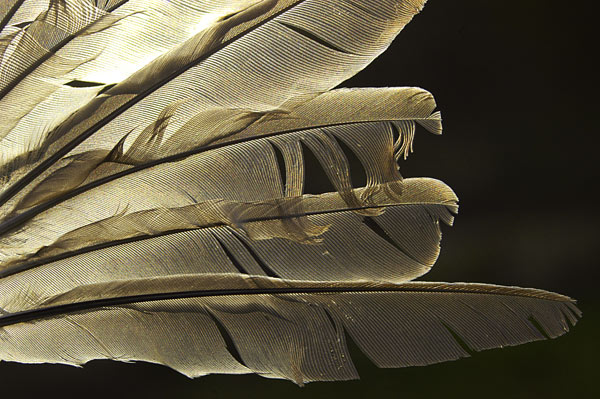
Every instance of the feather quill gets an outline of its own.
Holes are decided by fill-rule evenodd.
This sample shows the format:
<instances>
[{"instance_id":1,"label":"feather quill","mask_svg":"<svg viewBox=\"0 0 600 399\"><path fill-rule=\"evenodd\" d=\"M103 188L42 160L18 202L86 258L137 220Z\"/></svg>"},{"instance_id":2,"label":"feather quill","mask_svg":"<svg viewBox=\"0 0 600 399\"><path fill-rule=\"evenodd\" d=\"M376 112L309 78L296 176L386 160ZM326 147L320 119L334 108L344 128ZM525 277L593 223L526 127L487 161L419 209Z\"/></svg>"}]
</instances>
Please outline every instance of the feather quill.
<instances>
[{"instance_id":1,"label":"feather quill","mask_svg":"<svg viewBox=\"0 0 600 399\"><path fill-rule=\"evenodd\" d=\"M539 290L489 285L411 282L429 271L439 255L440 223L452 225L458 199L447 185L431 178L402 178L397 162L410 153L417 126L440 135L441 118L432 95L420 88L332 89L374 60L423 6L426 0L237 0L160 1L156 0L15 0L0 4L0 360L35 363L46 362L78 365L94 359L140 360L164 364L192 377L215 373L252 373L301 383L358 378L346 345L350 339L379 367L422 365L468 356L468 352L559 336L582 315L570 298ZM312 192L310 170L320 171L331 187L330 192Z\"/></svg>"}]
</instances>

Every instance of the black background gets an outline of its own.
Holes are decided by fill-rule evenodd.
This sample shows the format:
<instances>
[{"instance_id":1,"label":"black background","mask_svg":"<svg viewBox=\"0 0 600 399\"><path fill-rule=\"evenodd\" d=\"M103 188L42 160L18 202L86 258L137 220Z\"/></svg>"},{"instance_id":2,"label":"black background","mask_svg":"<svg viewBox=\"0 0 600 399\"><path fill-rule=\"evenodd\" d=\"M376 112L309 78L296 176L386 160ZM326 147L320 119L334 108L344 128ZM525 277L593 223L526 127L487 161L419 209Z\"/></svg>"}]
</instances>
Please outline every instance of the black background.
<instances>
[{"instance_id":1,"label":"black background","mask_svg":"<svg viewBox=\"0 0 600 399\"><path fill-rule=\"evenodd\" d=\"M379 370L357 354L357 364L363 380L341 383L313 383L301 389L291 383L252 376L209 376L192 381L162 366L95 361L81 369L63 366L0 364L0 394L47 394L58 397L246 397L403 397L522 398L597 397L600 391L595 381L600 317L597 293L597 211L597 86L595 80L597 37L592 2L569 2L554 0L432 0L386 52L369 67L342 86L420 86L434 93L444 119L444 136L433 136L420 129L416 137L415 152L400 166L404 177L427 176L442 179L459 195L461 208L454 227L445 229L440 260L424 280L481 282L541 288L556 291L576 298L585 315L572 332L558 339L479 353L468 359L421 368Z\"/></svg>"}]
</instances>

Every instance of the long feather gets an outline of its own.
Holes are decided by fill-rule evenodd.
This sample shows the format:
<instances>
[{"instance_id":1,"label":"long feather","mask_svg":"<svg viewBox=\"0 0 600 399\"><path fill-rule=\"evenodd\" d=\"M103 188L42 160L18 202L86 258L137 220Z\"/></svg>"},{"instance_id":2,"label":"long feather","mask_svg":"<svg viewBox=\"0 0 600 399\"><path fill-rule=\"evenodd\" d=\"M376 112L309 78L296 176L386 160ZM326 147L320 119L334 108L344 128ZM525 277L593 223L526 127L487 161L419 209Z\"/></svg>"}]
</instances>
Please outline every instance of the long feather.
<instances>
[{"instance_id":1,"label":"long feather","mask_svg":"<svg viewBox=\"0 0 600 399\"><path fill-rule=\"evenodd\" d=\"M453 192L441 182L428 179L407 179L400 195L393 191L397 183L383 185L374 190L358 189L356 195L369 194L360 209L349 207L339 195L334 193L251 203L244 203L220 200L172 209L157 209L112 217L86 226L64 235L48 246L26 258L7 263L1 272L0 288L6 297L0 299L0 306L22 300L30 301L36 289L55 293L74 288L77 284L184 273L238 272L255 275L268 275L293 279L323 281L356 280L409 281L427 272L437 259L441 235L439 221L449 224L453 221L452 211L456 211L456 198ZM368 216L355 212L379 211ZM23 283L29 287L27 293L22 293Z\"/></svg>"},{"instance_id":2,"label":"long feather","mask_svg":"<svg viewBox=\"0 0 600 399\"><path fill-rule=\"evenodd\" d=\"M32 228L24 232L28 239L17 233L0 240L6 248L4 256L30 251L53 240L57 235L87 223L117 214L125 207L131 212L158 206L173 207L211 199L224 199L250 201L302 195L304 179L303 175L306 153L314 153L333 186L352 202L349 166L346 155L356 154L363 166L368 185L383 183L401 178L394 164L394 156L405 135L394 138L394 127L389 123L366 123L369 119L401 121L412 123L434 121L437 115L431 114L436 104L430 94L420 89L404 89L335 91L317 97L290 111L280 110L265 114L239 110L215 109L199 114L163 143L157 136L163 128L155 123L136 138L145 143L134 143L127 152L119 145L109 152L96 151L80 154L37 187L19 203L20 207L35 206L11 217L0 225L0 231L26 224ZM285 165L283 182L276 160L276 153L281 153ZM343 99L348 108L335 114L327 110L340 104ZM76 203L78 215L73 214L73 224L65 220L64 211L72 212ZM132 195L135 191L144 192L150 184L153 192L138 196ZM70 188L82 181L87 182L75 191ZM345 143L349 148L345 153L338 143ZM202 138L192 142L196 134ZM96 205L101 197L102 206Z\"/></svg>"},{"instance_id":3,"label":"long feather","mask_svg":"<svg viewBox=\"0 0 600 399\"><path fill-rule=\"evenodd\" d=\"M207 275L181 275L164 278L129 280L78 287L61 295L44 298L42 305L23 308L0 317L1 357L34 363L43 362L82 364L92 359L143 360L167 365L191 377L215 373L256 373L271 378L286 378L299 384L319 380L344 380L358 378L346 344L351 339L379 367L399 367L430 364L468 356L469 352L562 335L580 314L569 298L543 291L475 284L456 284L415 282L395 285L380 283L314 283L225 274Z\"/></svg>"},{"instance_id":4,"label":"long feather","mask_svg":"<svg viewBox=\"0 0 600 399\"><path fill-rule=\"evenodd\" d=\"M0 159L8 172L25 166L19 158L39 149L49 133L74 111L88 102L101 91L121 81L166 51L180 44L214 21L250 6L258 0L219 1L208 3L202 0L185 1L177 0L168 2L155 0L113 0L105 2L93 2L89 0L71 0L63 3L54 1L49 2L33 1L24 2L21 8L46 9L23 28L18 28L15 36L4 39L13 51L0 62L0 104L4 113L0 130ZM12 22L20 26L25 15Z\"/></svg>"}]
</instances>

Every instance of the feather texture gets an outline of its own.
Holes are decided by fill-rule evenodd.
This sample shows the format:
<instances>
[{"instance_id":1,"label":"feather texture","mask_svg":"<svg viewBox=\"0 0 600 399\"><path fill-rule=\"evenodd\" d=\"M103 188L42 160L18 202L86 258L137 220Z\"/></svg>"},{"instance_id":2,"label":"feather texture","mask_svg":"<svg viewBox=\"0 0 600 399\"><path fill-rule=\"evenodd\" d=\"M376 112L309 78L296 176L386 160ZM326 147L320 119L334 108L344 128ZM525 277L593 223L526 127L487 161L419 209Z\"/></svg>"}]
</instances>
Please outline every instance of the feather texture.
<instances>
[{"instance_id":1,"label":"feather texture","mask_svg":"<svg viewBox=\"0 0 600 399\"><path fill-rule=\"evenodd\" d=\"M252 373L301 383L358 378L346 345L351 340L379 367L422 365L468 356L469 352L562 335L581 316L572 299L544 291L491 285L410 282L428 272L440 254L441 224L452 225L458 199L447 185L431 178L402 178L397 164L411 152L417 126L440 135L441 118L432 95L420 88L332 89L376 58L423 6L426 0L191 0L15 0L0 4L0 360L81 364L93 359L142 360L166 365L192 377L213 373ZM331 189L315 188L312 179L322 179Z\"/></svg>"}]
</instances>

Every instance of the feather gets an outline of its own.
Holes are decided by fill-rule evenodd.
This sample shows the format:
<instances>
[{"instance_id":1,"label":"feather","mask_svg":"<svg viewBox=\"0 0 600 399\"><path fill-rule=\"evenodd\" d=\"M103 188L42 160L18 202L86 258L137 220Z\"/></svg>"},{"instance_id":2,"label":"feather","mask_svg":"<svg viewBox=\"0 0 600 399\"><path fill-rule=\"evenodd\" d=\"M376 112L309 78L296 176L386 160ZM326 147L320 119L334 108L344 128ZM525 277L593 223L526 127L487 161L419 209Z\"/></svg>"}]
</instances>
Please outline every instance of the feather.
<instances>
[{"instance_id":1,"label":"feather","mask_svg":"<svg viewBox=\"0 0 600 399\"><path fill-rule=\"evenodd\" d=\"M177 276L105 283L79 287L64 294L45 298L40 307L26 308L1 319L3 344L0 354L4 359L73 364L82 364L92 359L143 360L167 365L191 377L214 373L256 373L269 378L285 378L300 384L317 380L344 380L358 378L348 352L347 341L352 340L379 367L398 367L427 364L464 357L471 351L516 344L548 336L555 337L565 332L579 313L568 298L542 291L484 285L411 282L403 284L369 283L315 283L225 274ZM227 341L233 341L235 347L227 348ZM61 343L54 339L56 334L61 335Z\"/></svg>"},{"instance_id":2,"label":"feather","mask_svg":"<svg viewBox=\"0 0 600 399\"><path fill-rule=\"evenodd\" d=\"M116 0L93 2L89 0L47 1L30 0L22 3L12 22L17 26L27 24L6 41L12 51L1 61L0 102L4 114L0 132L0 160L11 165L12 169L22 166L18 157L40 148L49 133L74 111L88 102L104 89L121 81L158 56L188 39L211 22L252 5L258 0L217 1L208 3L202 0L185 1L177 0L168 2L156 0ZM33 18L24 16L43 8L45 3L46 9Z\"/></svg>"},{"instance_id":3,"label":"feather","mask_svg":"<svg viewBox=\"0 0 600 399\"><path fill-rule=\"evenodd\" d=\"M442 121L432 94L420 88L332 89L378 56L421 8L426 0L237 0L160 1L156 0L16 0L0 6L0 360L79 365L93 359L140 360L166 365L192 378L212 373L253 373L300 383L358 378L346 345L352 341L379 367L422 365L468 356L470 352L562 335L581 315L570 298L540 290L488 285L411 282L429 271L440 253L441 224L451 225L458 208L456 194L442 182L427 178L402 178L398 163L412 151L417 126L440 135ZM322 179L330 188L314 188L313 179Z\"/></svg>"},{"instance_id":4,"label":"feather","mask_svg":"<svg viewBox=\"0 0 600 399\"><path fill-rule=\"evenodd\" d=\"M123 152L119 143L110 153L89 152L80 154L66 166L56 172L24 198L22 206L37 204L11 220L31 219L24 224L32 227L23 233L31 239L22 240L19 232L4 239L6 257L33 250L54 240L56 236L95 220L112 216L127 208L126 212L135 212L160 205L165 207L182 206L211 199L254 201L301 195L304 181L302 173L307 153L314 154L334 187L356 206L358 201L351 196L350 169L346 154L354 153L364 165L368 186L398 180L400 176L395 166L394 157L398 143L394 141L393 125L378 120L393 119L415 123L430 118L435 104L430 94L420 89L387 89L388 93L371 90L335 91L308 101L294 111L277 111L260 115L248 112L218 109L201 113L163 143L151 137L162 129L143 130L150 133L146 145L136 144L131 146L132 150ZM79 190L79 195L73 197L71 193L43 202L48 196L62 194L56 190L63 185L63 175L69 175L67 182L73 183L78 174L85 174L90 168L82 166L85 161L97 170ZM199 132L198 125L211 127L203 136L209 145L197 142L198 148L188 151L187 137ZM323 112L341 100L347 100L348 108L334 116ZM226 122L224 128L207 123L212 119L242 119L237 123ZM253 159L252 163L233 168L226 172L228 163L235 164L241 159ZM276 160L278 152L282 156L286 171L283 180ZM75 215L71 223L65 219L65 212L84 212L85 219ZM148 193L132 196L132 191L146 192L150 184L156 194ZM370 105L368 118L362 108L366 103ZM378 123L358 123L372 118ZM340 147L344 142L350 148L345 152ZM402 103L411 105L404 108L395 108ZM104 156L108 162L97 163ZM145 139L143 132L137 139ZM47 204L54 205L46 211ZM123 192L123 186L131 187ZM249 186L248 180L256 183Z\"/></svg>"}]
</instances>

